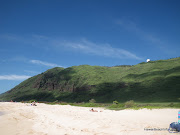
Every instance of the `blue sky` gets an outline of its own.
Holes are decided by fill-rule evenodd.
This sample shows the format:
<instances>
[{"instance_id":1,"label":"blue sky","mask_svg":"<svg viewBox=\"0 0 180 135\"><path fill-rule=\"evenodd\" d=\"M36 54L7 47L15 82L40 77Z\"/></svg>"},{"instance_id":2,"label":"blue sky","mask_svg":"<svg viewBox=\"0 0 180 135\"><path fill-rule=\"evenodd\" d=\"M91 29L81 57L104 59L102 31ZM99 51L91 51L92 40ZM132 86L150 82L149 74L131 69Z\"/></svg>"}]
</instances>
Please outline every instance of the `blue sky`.
<instances>
[{"instance_id":1,"label":"blue sky","mask_svg":"<svg viewBox=\"0 0 180 135\"><path fill-rule=\"evenodd\" d=\"M62 67L66 68L71 66L84 64L104 66L125 65L134 65L144 61L148 58L153 60L164 59L179 57L180 47L180 0L1 0L0 3L0 94L12 88L24 80L32 76L36 75L54 67Z\"/></svg>"}]
</instances>

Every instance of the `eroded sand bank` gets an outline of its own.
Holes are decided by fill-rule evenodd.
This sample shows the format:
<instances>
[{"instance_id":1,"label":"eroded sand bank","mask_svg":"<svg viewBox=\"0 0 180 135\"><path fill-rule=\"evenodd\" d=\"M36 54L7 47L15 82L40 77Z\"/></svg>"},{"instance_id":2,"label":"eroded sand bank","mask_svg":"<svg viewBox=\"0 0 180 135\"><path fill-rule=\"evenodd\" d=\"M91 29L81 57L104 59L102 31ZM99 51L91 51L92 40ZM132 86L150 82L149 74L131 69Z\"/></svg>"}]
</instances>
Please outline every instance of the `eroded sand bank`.
<instances>
[{"instance_id":1,"label":"eroded sand bank","mask_svg":"<svg viewBox=\"0 0 180 135\"><path fill-rule=\"evenodd\" d=\"M30 104L20 103L14 103L0 102L0 112L3 112L3 115L0 115L0 134L3 135L136 135L134 134L141 135L169 135L170 133L166 130L171 122L177 121L178 113L178 109L157 109L149 110L145 109L139 110L125 110L119 111L105 110L101 108L96 108L96 110L103 112L92 112L88 111L92 108L77 107L66 105L55 105L37 104L37 106L30 106ZM160 131L151 131L147 129L162 130Z\"/></svg>"}]
</instances>

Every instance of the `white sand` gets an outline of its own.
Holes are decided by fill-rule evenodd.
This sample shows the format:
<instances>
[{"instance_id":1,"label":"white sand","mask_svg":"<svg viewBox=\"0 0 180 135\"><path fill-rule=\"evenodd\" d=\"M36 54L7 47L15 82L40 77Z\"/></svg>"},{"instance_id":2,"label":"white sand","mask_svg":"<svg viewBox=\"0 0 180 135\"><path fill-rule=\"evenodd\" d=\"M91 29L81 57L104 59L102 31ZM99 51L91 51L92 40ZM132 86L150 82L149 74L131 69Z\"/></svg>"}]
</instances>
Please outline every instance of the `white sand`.
<instances>
[{"instance_id":1,"label":"white sand","mask_svg":"<svg viewBox=\"0 0 180 135\"><path fill-rule=\"evenodd\" d=\"M171 134L167 131L147 131L143 129L164 129L169 128L169 124L178 120L178 109L157 109L149 110L145 109L139 110L127 110L117 111L105 110L101 108L94 108L97 110L103 112L92 112L88 111L92 108L77 107L66 105L55 105L37 104L37 106L30 106L30 104L18 103L8 103L0 102L0 112L4 112L6 114L0 115L0 135L137 135L167 135Z\"/></svg>"}]
</instances>

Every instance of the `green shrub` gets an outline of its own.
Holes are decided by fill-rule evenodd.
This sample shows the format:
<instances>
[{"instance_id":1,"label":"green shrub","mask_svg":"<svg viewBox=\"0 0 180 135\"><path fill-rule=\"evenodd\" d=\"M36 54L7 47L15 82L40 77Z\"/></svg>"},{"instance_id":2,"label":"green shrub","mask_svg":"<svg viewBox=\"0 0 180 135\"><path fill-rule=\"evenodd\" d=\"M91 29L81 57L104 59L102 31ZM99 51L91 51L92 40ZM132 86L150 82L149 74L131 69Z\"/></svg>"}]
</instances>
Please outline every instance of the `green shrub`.
<instances>
[{"instance_id":1,"label":"green shrub","mask_svg":"<svg viewBox=\"0 0 180 135\"><path fill-rule=\"evenodd\" d=\"M35 101L36 103L37 101L33 99L28 101L30 103L31 103Z\"/></svg>"},{"instance_id":2,"label":"green shrub","mask_svg":"<svg viewBox=\"0 0 180 135\"><path fill-rule=\"evenodd\" d=\"M113 104L118 104L118 101L113 101Z\"/></svg>"},{"instance_id":3,"label":"green shrub","mask_svg":"<svg viewBox=\"0 0 180 135\"><path fill-rule=\"evenodd\" d=\"M171 103L167 106L170 107L174 107L174 103Z\"/></svg>"},{"instance_id":4,"label":"green shrub","mask_svg":"<svg viewBox=\"0 0 180 135\"><path fill-rule=\"evenodd\" d=\"M108 109L117 110L125 109L124 108L124 104L117 103L119 104L113 104L108 107Z\"/></svg>"},{"instance_id":5,"label":"green shrub","mask_svg":"<svg viewBox=\"0 0 180 135\"><path fill-rule=\"evenodd\" d=\"M86 107L95 107L99 106L95 103L86 103L79 106Z\"/></svg>"},{"instance_id":6,"label":"green shrub","mask_svg":"<svg viewBox=\"0 0 180 135\"><path fill-rule=\"evenodd\" d=\"M61 102L58 104L63 105L68 105L70 103L65 102Z\"/></svg>"},{"instance_id":7,"label":"green shrub","mask_svg":"<svg viewBox=\"0 0 180 135\"><path fill-rule=\"evenodd\" d=\"M52 103L58 103L60 101L57 100Z\"/></svg>"},{"instance_id":8,"label":"green shrub","mask_svg":"<svg viewBox=\"0 0 180 135\"><path fill-rule=\"evenodd\" d=\"M89 99L89 103L96 103L96 100L95 99L91 99L90 101Z\"/></svg>"},{"instance_id":9,"label":"green shrub","mask_svg":"<svg viewBox=\"0 0 180 135\"><path fill-rule=\"evenodd\" d=\"M180 103L176 103L176 105L175 103L173 107L178 108L180 108Z\"/></svg>"},{"instance_id":10,"label":"green shrub","mask_svg":"<svg viewBox=\"0 0 180 135\"><path fill-rule=\"evenodd\" d=\"M135 102L132 100L125 102L125 107L128 108L135 106Z\"/></svg>"}]
</instances>

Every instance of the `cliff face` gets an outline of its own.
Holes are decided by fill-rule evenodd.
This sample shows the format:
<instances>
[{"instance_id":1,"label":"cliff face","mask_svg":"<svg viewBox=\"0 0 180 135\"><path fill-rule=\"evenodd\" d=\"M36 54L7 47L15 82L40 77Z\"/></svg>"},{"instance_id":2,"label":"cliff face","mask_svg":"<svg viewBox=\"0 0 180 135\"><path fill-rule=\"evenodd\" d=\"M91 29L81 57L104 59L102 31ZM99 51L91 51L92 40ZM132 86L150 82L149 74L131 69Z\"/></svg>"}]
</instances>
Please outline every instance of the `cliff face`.
<instances>
[{"instance_id":1,"label":"cliff face","mask_svg":"<svg viewBox=\"0 0 180 135\"><path fill-rule=\"evenodd\" d=\"M180 97L180 58L176 58L174 59L153 61L146 63L141 63L137 65L131 66L126 66L106 67L83 65L70 67L65 69L57 67L49 70L45 72L30 78L21 83L9 91L5 93L0 95L0 100L17 100L17 101L34 99L38 100L49 101L53 101L57 100L61 101L78 102L88 101L90 99L94 98L98 102L112 102L113 100L124 101L131 100L148 102L151 101L165 102L175 101L179 101Z\"/></svg>"},{"instance_id":2,"label":"cliff face","mask_svg":"<svg viewBox=\"0 0 180 135\"><path fill-rule=\"evenodd\" d=\"M32 86L34 88L40 90L54 91L65 92L72 92L85 91L89 90L93 87L92 86L87 84L79 87L78 88L77 84L81 84L83 82L78 82L79 80L75 78L75 79L72 78L70 74L74 71L73 70L72 68L68 69L64 69L64 71L61 70L61 71L55 73L52 71L58 68L56 68L45 72L46 73L43 73L37 77ZM80 78L82 76L77 76L77 78ZM75 74L74 76L76 76Z\"/></svg>"}]
</instances>

